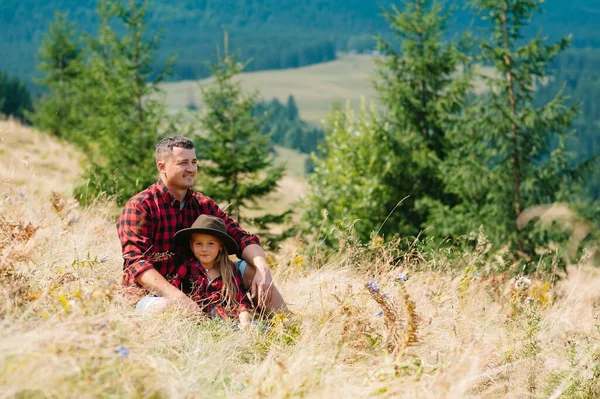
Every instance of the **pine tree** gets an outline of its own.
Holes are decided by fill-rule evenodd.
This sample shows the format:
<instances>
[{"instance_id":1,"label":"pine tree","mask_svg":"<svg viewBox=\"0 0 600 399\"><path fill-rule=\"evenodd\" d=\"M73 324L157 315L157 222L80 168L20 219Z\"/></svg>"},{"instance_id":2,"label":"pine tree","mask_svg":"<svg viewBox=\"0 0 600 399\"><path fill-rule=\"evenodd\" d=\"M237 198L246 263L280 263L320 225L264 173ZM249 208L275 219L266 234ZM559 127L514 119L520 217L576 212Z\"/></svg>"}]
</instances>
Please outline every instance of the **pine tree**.
<instances>
[{"instance_id":1,"label":"pine tree","mask_svg":"<svg viewBox=\"0 0 600 399\"><path fill-rule=\"evenodd\" d=\"M88 39L90 52L84 73L74 82L77 89L78 112L83 116L77 132L86 139L87 167L84 176L87 180L87 184L78 188L77 197L83 201L102 193L113 196L119 204L155 181L157 177L154 161L154 146L159 137L159 125L163 115L163 106L151 98L156 93L163 74L153 74L151 68L159 37L147 38L146 26L147 1L140 4L134 0L130 0L127 6L113 0L100 0L97 10L101 22L98 37ZM125 33L119 35L117 29ZM119 22L118 28L112 27Z\"/></svg>"},{"instance_id":2,"label":"pine tree","mask_svg":"<svg viewBox=\"0 0 600 399\"><path fill-rule=\"evenodd\" d=\"M67 14L56 12L55 20L50 27L37 54L38 70L43 74L43 78L37 80L37 83L48 89L47 94L43 96L36 106L35 113L30 116L34 124L56 136L72 141L80 145L84 145L76 131L76 126L81 123L77 109L77 103L75 99L75 89L73 85L82 72L85 51L81 38L81 34L69 20Z\"/></svg>"},{"instance_id":3,"label":"pine tree","mask_svg":"<svg viewBox=\"0 0 600 399\"><path fill-rule=\"evenodd\" d=\"M243 69L243 65L227 53L212 69L214 83L202 89L204 107L205 111L200 119L204 134L197 139L198 158L205 162L199 167L205 177L202 181L202 191L218 202L223 202L227 204L228 213L232 215L238 220L242 220L242 211L252 204L257 205L260 199L274 191L284 172L284 168L275 166L274 161L270 155L270 137L263 134L262 121L251 114L256 104L256 94L244 94L239 82L234 79ZM274 219L272 215L264 217L263 222L281 222L283 217L290 213L287 212ZM254 220L259 225L261 220Z\"/></svg>"},{"instance_id":4,"label":"pine tree","mask_svg":"<svg viewBox=\"0 0 600 399\"><path fill-rule=\"evenodd\" d=\"M390 24L390 28L399 45L399 50L394 49L392 45L380 37L377 45L383 57L377 61L378 78L375 85L381 104L387 109L384 119L389 125L387 140L390 144L390 153L384 156L392 159L390 170L382 179L391 194L380 205L380 213L376 217L391 215L381 230L381 234L388 235L399 233L403 236L414 236L419 233L427 218L427 207L422 206L422 202L432 199L451 205L455 199L440 190L441 182L438 172L438 164L445 159L448 149L446 130L451 116L459 112L469 86L469 71L463 68L463 74L456 74L468 60L464 48L466 41L453 42L444 40L450 14L443 11L443 5L427 0L413 0L406 3L403 11L394 6L384 14Z\"/></svg>"},{"instance_id":5,"label":"pine tree","mask_svg":"<svg viewBox=\"0 0 600 399\"><path fill-rule=\"evenodd\" d=\"M508 244L511 249L533 256L538 245L543 244L549 234L529 225L526 229L519 230L518 222L523 210L534 205L547 204L569 199L569 191L582 175L583 167L575 168L565 148L565 141L571 132L570 127L577 112L577 107L566 105L562 90L551 100L536 107L533 100L535 86L545 78L548 65L569 43L568 38L548 45L540 35L527 42L523 42L522 29L528 24L541 3L537 0L475 0L472 4L482 17L489 21L490 40L482 39L480 62L486 65L493 65L496 73L482 76L486 84L487 92L475 99L456 123L449 136L453 149L441 167L443 172L445 189L459 199L455 206L438 203L432 210L430 221L439 234L456 237L483 227L489 238L498 245Z\"/></svg>"},{"instance_id":6,"label":"pine tree","mask_svg":"<svg viewBox=\"0 0 600 399\"><path fill-rule=\"evenodd\" d=\"M356 115L349 107L331 111L324 140L319 146L320 157L312 156L314 170L309 177L309 190L306 197L304 218L307 223L306 234L319 234L316 240L322 240L328 245L335 245L336 230L345 230L348 224L352 224L356 235L363 240L368 240L373 231L377 232L385 222L387 213L382 204L387 202L392 194L391 189L384 183L385 179L392 171L393 159L389 156L391 148L389 125L383 123L375 107L368 107L363 99L360 115ZM324 211L327 216L323 218Z\"/></svg>"},{"instance_id":7,"label":"pine tree","mask_svg":"<svg viewBox=\"0 0 600 399\"><path fill-rule=\"evenodd\" d=\"M23 82L16 77L10 77L2 71L0 71L0 115L5 115L26 120L25 118L30 112L32 108L32 103L29 91Z\"/></svg>"},{"instance_id":8,"label":"pine tree","mask_svg":"<svg viewBox=\"0 0 600 399\"><path fill-rule=\"evenodd\" d=\"M287 116L290 121L295 121L299 119L299 111L294 98L292 95L289 95L287 101L287 109L288 113Z\"/></svg>"}]
</instances>

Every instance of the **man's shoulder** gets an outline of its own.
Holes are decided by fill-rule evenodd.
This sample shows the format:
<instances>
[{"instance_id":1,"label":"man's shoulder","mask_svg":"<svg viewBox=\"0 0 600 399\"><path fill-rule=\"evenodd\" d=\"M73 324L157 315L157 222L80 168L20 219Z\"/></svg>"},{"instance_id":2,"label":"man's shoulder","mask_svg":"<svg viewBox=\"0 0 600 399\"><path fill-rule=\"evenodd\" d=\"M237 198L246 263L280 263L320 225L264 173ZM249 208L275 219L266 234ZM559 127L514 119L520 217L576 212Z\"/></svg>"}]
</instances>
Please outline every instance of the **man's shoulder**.
<instances>
[{"instance_id":1,"label":"man's shoulder","mask_svg":"<svg viewBox=\"0 0 600 399\"><path fill-rule=\"evenodd\" d=\"M205 200L210 199L209 197L202 193L198 191L192 190L191 193L192 193L192 197L199 200Z\"/></svg>"},{"instance_id":2,"label":"man's shoulder","mask_svg":"<svg viewBox=\"0 0 600 399\"><path fill-rule=\"evenodd\" d=\"M194 201L201 205L212 204L216 204L216 202L206 195L198 191L192 191L192 197Z\"/></svg>"},{"instance_id":3,"label":"man's shoulder","mask_svg":"<svg viewBox=\"0 0 600 399\"><path fill-rule=\"evenodd\" d=\"M147 188L139 192L130 198L126 204L126 206L134 206L146 203L153 200L157 197L158 191L155 183Z\"/></svg>"},{"instance_id":4,"label":"man's shoulder","mask_svg":"<svg viewBox=\"0 0 600 399\"><path fill-rule=\"evenodd\" d=\"M159 192L156 187L156 183L131 197L123 207L122 210L122 215L129 214L134 214L138 215L147 214L154 214L153 210L159 207Z\"/></svg>"}]
</instances>

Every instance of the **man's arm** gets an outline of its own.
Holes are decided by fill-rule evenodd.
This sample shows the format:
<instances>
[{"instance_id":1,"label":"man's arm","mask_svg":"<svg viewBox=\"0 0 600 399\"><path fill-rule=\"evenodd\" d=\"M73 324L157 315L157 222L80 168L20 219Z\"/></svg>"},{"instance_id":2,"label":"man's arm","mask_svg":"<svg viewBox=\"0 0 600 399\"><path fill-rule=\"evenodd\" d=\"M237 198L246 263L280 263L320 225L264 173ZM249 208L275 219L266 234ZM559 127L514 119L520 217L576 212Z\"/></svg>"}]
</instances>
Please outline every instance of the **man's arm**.
<instances>
[{"instance_id":1,"label":"man's arm","mask_svg":"<svg viewBox=\"0 0 600 399\"><path fill-rule=\"evenodd\" d=\"M142 204L133 203L131 200L124 207L117 223L117 230L122 249L122 254L124 259L123 272L123 284L127 287L134 285L137 278L147 270L155 268L149 259L148 254L153 247L152 232L152 221L149 213Z\"/></svg>"},{"instance_id":2,"label":"man's arm","mask_svg":"<svg viewBox=\"0 0 600 399\"><path fill-rule=\"evenodd\" d=\"M153 244L152 236L153 232L153 226L150 213L142 204L128 202L123 209L117 224L117 229L122 248L124 260L124 276L123 281L126 288L137 284L152 293L161 296L170 301L180 303L191 310L200 310L198 306L181 291L170 283L156 270L147 255L152 248Z\"/></svg>"},{"instance_id":3,"label":"man's arm","mask_svg":"<svg viewBox=\"0 0 600 399\"><path fill-rule=\"evenodd\" d=\"M171 303L179 304L188 310L194 312L201 312L200 306L180 290L168 282L159 272L153 268L145 271L136 278L136 283L137 283L146 289L151 293L165 298Z\"/></svg>"},{"instance_id":4,"label":"man's arm","mask_svg":"<svg viewBox=\"0 0 600 399\"><path fill-rule=\"evenodd\" d=\"M269 266L263 249L258 244L252 244L243 249L242 258L247 261L250 267L254 267L256 271L251 286L251 292L252 298L258 298L259 306L263 306L267 303L270 303L272 299L272 278Z\"/></svg>"}]
</instances>

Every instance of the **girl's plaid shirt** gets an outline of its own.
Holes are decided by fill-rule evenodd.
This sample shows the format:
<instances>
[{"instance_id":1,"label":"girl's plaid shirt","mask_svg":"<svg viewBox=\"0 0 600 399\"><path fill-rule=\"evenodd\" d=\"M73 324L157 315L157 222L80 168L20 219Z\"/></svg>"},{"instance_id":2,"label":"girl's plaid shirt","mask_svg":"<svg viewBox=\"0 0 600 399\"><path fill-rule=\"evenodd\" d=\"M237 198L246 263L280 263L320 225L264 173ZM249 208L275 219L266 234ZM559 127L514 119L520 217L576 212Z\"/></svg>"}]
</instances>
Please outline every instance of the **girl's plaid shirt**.
<instances>
[{"instance_id":1,"label":"girl's plaid shirt","mask_svg":"<svg viewBox=\"0 0 600 399\"><path fill-rule=\"evenodd\" d=\"M153 267L171 283L177 272L177 265L182 265L190 252L189 248L177 246L173 239L175 232L181 229L190 227L199 215L207 214L219 217L225 221L229 234L238 243L239 249L238 258L248 245L260 243L258 237L243 230L236 221L228 217L212 199L200 193L189 190L185 196L183 209L179 200L174 198L162 181L159 181L130 199L123 209L117 223L117 229L122 248L124 261L123 270L123 283L126 299L131 302L135 302L148 293L135 283L135 278Z\"/></svg>"},{"instance_id":2,"label":"girl's plaid shirt","mask_svg":"<svg viewBox=\"0 0 600 399\"><path fill-rule=\"evenodd\" d=\"M221 276L209 282L205 269L197 259L192 257L181 265L178 269L177 274L171 283L192 298L205 312L214 317L218 316L226 320L230 318L236 318L242 311L249 311L251 307L251 303L243 288L242 281L242 276L234 263L230 261L230 265L233 275L233 281L236 292L234 296L236 304L227 303L222 293L223 287L223 281Z\"/></svg>"}]
</instances>

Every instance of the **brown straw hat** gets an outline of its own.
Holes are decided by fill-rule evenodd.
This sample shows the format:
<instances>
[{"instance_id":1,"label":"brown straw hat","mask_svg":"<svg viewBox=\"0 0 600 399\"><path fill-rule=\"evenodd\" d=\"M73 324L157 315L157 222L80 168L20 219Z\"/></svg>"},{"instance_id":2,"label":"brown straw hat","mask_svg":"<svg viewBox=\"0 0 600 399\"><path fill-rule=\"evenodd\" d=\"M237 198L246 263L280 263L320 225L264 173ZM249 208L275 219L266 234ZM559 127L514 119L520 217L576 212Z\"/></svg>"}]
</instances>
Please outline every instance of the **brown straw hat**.
<instances>
[{"instance_id":1,"label":"brown straw hat","mask_svg":"<svg viewBox=\"0 0 600 399\"><path fill-rule=\"evenodd\" d=\"M198 217L191 227L179 230L174 237L176 243L184 245L189 241L191 234L199 233L202 234L208 234L219 238L223 243L229 255L230 254L236 254L238 250L238 246L236 242L232 237L228 235L227 228L224 221L217 217L203 214Z\"/></svg>"}]
</instances>

